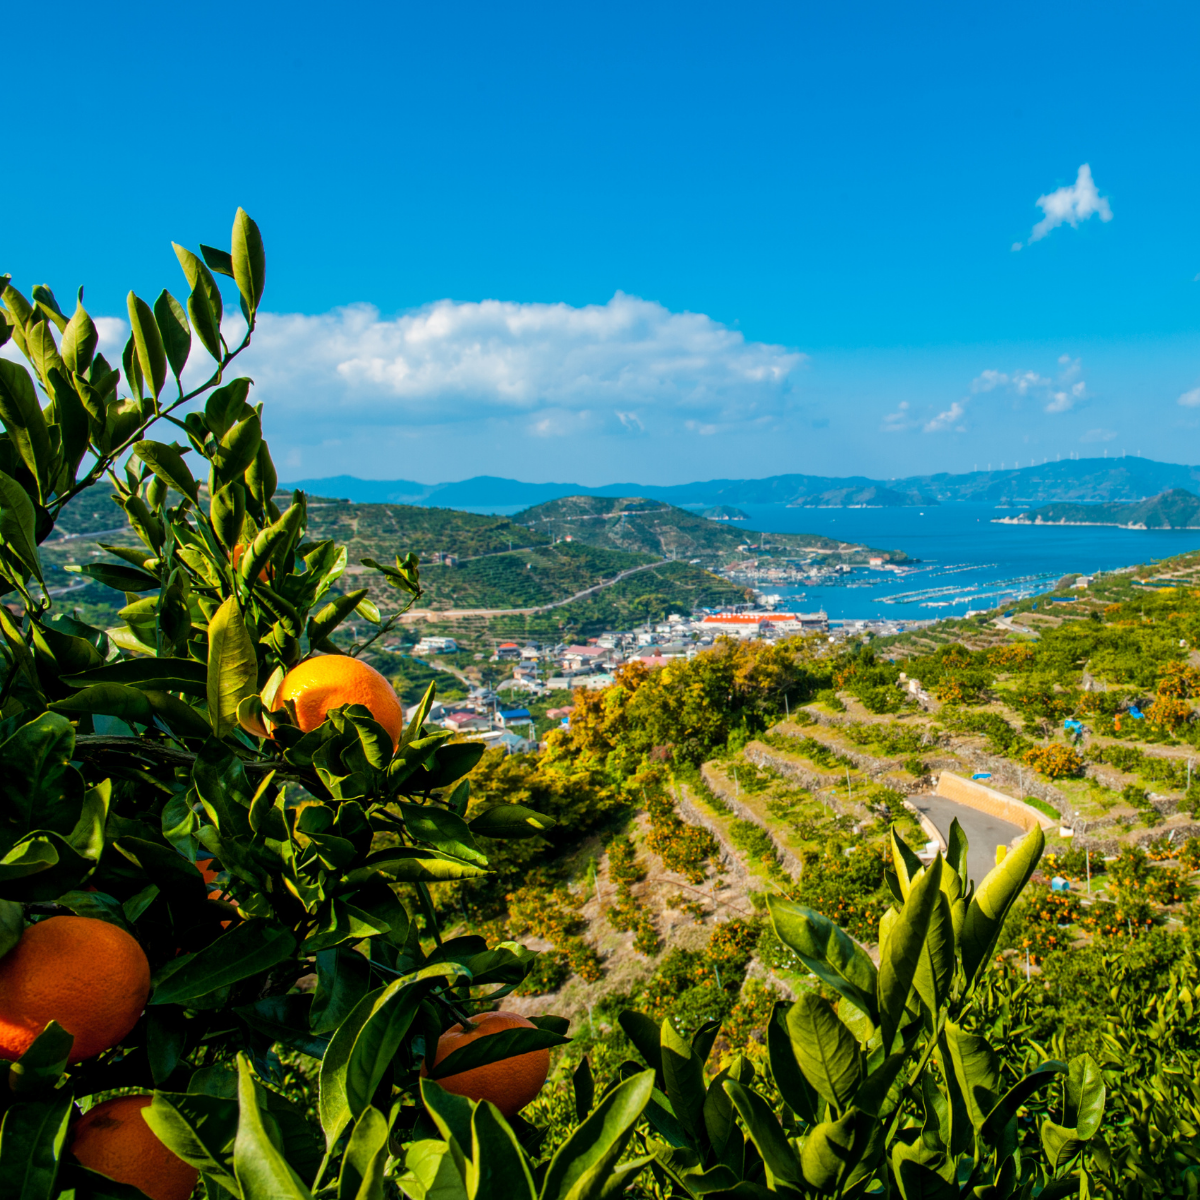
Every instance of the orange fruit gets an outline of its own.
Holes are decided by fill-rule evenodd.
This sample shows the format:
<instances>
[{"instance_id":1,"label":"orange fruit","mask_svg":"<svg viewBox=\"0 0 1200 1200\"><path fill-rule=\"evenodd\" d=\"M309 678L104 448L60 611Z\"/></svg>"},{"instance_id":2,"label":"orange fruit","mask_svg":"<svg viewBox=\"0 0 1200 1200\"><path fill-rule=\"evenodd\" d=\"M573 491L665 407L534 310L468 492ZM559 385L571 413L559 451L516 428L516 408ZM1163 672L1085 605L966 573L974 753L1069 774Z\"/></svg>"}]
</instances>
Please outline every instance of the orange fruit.
<instances>
[{"instance_id":1,"label":"orange fruit","mask_svg":"<svg viewBox=\"0 0 1200 1200\"><path fill-rule=\"evenodd\" d=\"M131 1031L144 1008L150 991L150 967L138 941L117 926L100 920L73 916L54 916L27 927L17 945L0 960L0 1060L17 1061L52 1019L75 1036L69 1062L79 1062L115 1045Z\"/></svg>"},{"instance_id":2,"label":"orange fruit","mask_svg":"<svg viewBox=\"0 0 1200 1200\"><path fill-rule=\"evenodd\" d=\"M232 548L231 555L231 565L235 573L239 568L240 562L249 546L245 543L238 543ZM269 574L267 568L263 568L259 573L258 577L259 581L265 583L269 581Z\"/></svg>"},{"instance_id":3,"label":"orange fruit","mask_svg":"<svg viewBox=\"0 0 1200 1200\"><path fill-rule=\"evenodd\" d=\"M81 1164L116 1181L137 1187L153 1200L189 1200L200 1174L161 1142L142 1117L142 1110L151 1104L153 1096L143 1094L120 1097L103 1102L88 1110L73 1126L70 1149Z\"/></svg>"},{"instance_id":4,"label":"orange fruit","mask_svg":"<svg viewBox=\"0 0 1200 1200\"><path fill-rule=\"evenodd\" d=\"M376 722L388 732L397 747L404 728L404 712L396 693L386 679L376 670L360 660L345 655L327 654L307 659L290 670L283 679L270 705L271 711L279 711L287 700L293 701L299 729L307 733L321 726L329 710L343 705L356 704L366 707Z\"/></svg>"},{"instance_id":5,"label":"orange fruit","mask_svg":"<svg viewBox=\"0 0 1200 1200\"><path fill-rule=\"evenodd\" d=\"M446 1091L478 1101L491 1101L506 1118L511 1118L538 1095L549 1073L549 1049L542 1048L439 1079L438 1084ZM440 1036L434 1061L435 1066L454 1051L481 1037L486 1037L511 1028L535 1028L532 1022L518 1014L498 1010L471 1018L476 1029L467 1031L458 1023ZM423 1065L421 1075L427 1074Z\"/></svg>"}]
</instances>

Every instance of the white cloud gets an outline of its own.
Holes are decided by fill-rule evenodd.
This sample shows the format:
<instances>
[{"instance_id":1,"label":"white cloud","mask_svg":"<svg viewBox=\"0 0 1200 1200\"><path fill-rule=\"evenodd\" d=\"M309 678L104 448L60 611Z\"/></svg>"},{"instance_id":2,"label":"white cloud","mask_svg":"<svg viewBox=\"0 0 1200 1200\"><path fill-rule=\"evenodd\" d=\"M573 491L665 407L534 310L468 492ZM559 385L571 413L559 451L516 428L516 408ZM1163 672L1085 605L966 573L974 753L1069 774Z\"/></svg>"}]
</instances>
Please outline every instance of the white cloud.
<instances>
[{"instance_id":1,"label":"white cloud","mask_svg":"<svg viewBox=\"0 0 1200 1200\"><path fill-rule=\"evenodd\" d=\"M1045 412L1053 414L1068 411L1088 396L1086 382L1080 378L1082 371L1081 361L1064 354L1058 358L1059 371L1054 378L1044 376L1033 370L1022 370L1009 373L991 369L985 370L971 382L970 389L972 394L988 393L1000 389L1020 397L1033 396L1041 402Z\"/></svg>"},{"instance_id":2,"label":"white cloud","mask_svg":"<svg viewBox=\"0 0 1200 1200\"><path fill-rule=\"evenodd\" d=\"M900 401L896 411L885 415L881 429L884 433L897 433L906 431L914 427L916 423L912 418L910 411L910 405L908 401Z\"/></svg>"},{"instance_id":3,"label":"white cloud","mask_svg":"<svg viewBox=\"0 0 1200 1200\"><path fill-rule=\"evenodd\" d=\"M1034 226L1028 239L1029 243L1039 241L1064 223L1073 227L1095 215L1103 222L1112 221L1113 215L1108 199L1099 195L1088 164L1084 163L1078 169L1076 181L1073 185L1060 187L1053 192L1039 197L1035 204L1043 210L1043 219ZM1013 244L1013 251L1023 248L1020 242Z\"/></svg>"},{"instance_id":4,"label":"white cloud","mask_svg":"<svg viewBox=\"0 0 1200 1200\"><path fill-rule=\"evenodd\" d=\"M385 318L371 305L357 304L318 315L263 313L251 347L238 362L238 370L256 379L255 396L268 404L269 424L285 430L285 439L312 443L337 438L350 426L424 427L490 420L513 421L542 437L588 431L635 435L654 430L688 428L700 433L769 422L792 406L792 379L807 357L787 347L753 342L704 314L672 312L659 304L619 293L604 305L438 302L399 317Z\"/></svg>"},{"instance_id":5,"label":"white cloud","mask_svg":"<svg viewBox=\"0 0 1200 1200\"><path fill-rule=\"evenodd\" d=\"M1105 428L1097 428L1088 431L1082 435L1079 440L1084 443L1092 443L1104 441L1111 441L1117 436L1116 432Z\"/></svg>"},{"instance_id":6,"label":"white cloud","mask_svg":"<svg viewBox=\"0 0 1200 1200\"><path fill-rule=\"evenodd\" d=\"M1177 403L1182 406L1189 407L1195 407L1200 406L1200 386L1185 392L1179 396Z\"/></svg>"},{"instance_id":7,"label":"white cloud","mask_svg":"<svg viewBox=\"0 0 1200 1200\"><path fill-rule=\"evenodd\" d=\"M965 401L956 401L951 404L950 408L939 414L924 425L924 432L929 433L942 431L957 426L957 431L962 431L963 427L957 424L965 414Z\"/></svg>"}]
</instances>

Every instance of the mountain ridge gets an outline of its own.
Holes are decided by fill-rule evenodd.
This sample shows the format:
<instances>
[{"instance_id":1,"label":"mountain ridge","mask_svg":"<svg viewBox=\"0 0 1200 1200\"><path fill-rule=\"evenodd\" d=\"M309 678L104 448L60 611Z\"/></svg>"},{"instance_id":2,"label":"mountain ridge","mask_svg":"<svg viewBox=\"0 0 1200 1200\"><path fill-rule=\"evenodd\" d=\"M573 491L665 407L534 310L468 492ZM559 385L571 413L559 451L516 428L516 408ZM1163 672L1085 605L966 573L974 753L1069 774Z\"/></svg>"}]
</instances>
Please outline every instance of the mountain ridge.
<instances>
[{"instance_id":1,"label":"mountain ridge","mask_svg":"<svg viewBox=\"0 0 1200 1200\"><path fill-rule=\"evenodd\" d=\"M1165 463L1133 456L1120 458L1080 459L998 471L945 472L890 479L874 479L859 475L840 477L790 474L754 479L718 479L673 485L655 485L624 482L593 487L572 483L531 483L495 476L478 476L454 482L423 484L408 480L364 480L348 475L297 480L290 485L318 495L341 497L361 503L398 503L452 508L489 507L528 507L572 496L641 497L685 507L770 503L821 505L822 494L844 493L841 499L831 494L829 504L840 507L855 503L852 497L872 489L903 496L907 493L921 496L919 503L977 502L994 505L1060 503L1136 503L1174 489L1200 488L1200 466Z\"/></svg>"},{"instance_id":2,"label":"mountain ridge","mask_svg":"<svg viewBox=\"0 0 1200 1200\"><path fill-rule=\"evenodd\" d=\"M1133 504L1101 504L1055 503L1024 512L1018 515L999 519L1001 523L1031 525L1065 524L1070 525L1102 525L1133 529L1187 529L1200 528L1200 497L1180 487Z\"/></svg>"}]
</instances>

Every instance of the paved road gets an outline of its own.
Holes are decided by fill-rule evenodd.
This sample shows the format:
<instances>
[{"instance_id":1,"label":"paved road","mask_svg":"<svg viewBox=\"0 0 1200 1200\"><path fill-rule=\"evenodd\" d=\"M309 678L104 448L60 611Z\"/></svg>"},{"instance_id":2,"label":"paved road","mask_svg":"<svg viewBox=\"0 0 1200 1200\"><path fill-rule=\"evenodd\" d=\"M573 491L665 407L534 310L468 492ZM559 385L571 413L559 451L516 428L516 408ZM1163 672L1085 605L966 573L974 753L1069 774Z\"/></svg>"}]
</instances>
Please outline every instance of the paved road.
<instances>
[{"instance_id":1,"label":"paved road","mask_svg":"<svg viewBox=\"0 0 1200 1200\"><path fill-rule=\"evenodd\" d=\"M936 795L912 795L908 798L918 810L928 817L943 836L948 837L952 820L956 817L968 840L968 874L978 885L995 864L995 850L998 845L1009 843L1023 831L1019 826Z\"/></svg>"}]
</instances>

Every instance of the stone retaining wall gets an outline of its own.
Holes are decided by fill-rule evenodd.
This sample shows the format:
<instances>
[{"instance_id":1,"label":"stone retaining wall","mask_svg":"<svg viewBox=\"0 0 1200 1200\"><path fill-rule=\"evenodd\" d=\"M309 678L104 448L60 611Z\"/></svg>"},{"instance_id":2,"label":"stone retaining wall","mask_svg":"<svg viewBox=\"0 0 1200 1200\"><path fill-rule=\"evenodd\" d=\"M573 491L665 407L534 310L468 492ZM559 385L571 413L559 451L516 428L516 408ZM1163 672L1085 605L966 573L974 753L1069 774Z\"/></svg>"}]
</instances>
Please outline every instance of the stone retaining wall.
<instances>
[{"instance_id":1,"label":"stone retaining wall","mask_svg":"<svg viewBox=\"0 0 1200 1200\"><path fill-rule=\"evenodd\" d=\"M714 771L711 764L705 763L701 769L701 775L707 785L729 808L732 813L738 818L755 824L767 834L775 849L781 866L794 879L798 879L803 869L802 863L793 851L780 843L770 826L758 815L741 803L724 781Z\"/></svg>"},{"instance_id":2,"label":"stone retaining wall","mask_svg":"<svg viewBox=\"0 0 1200 1200\"><path fill-rule=\"evenodd\" d=\"M953 801L997 817L1017 826L1027 833L1038 825L1044 829L1057 828L1058 821L1043 814L1026 804L977 781L965 778L948 771L944 771L939 775L936 794Z\"/></svg>"}]
</instances>

